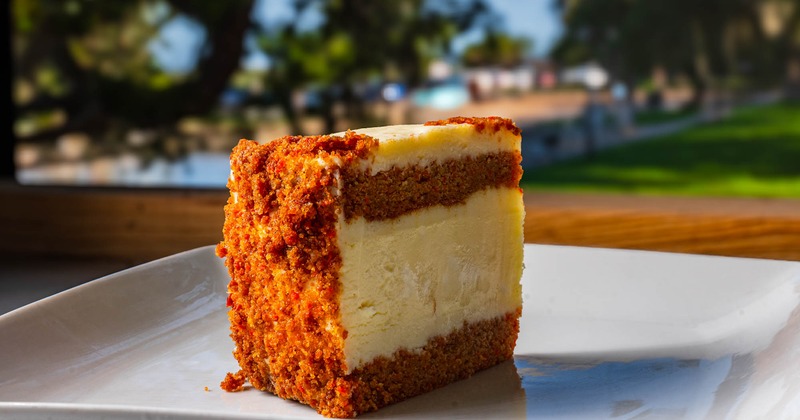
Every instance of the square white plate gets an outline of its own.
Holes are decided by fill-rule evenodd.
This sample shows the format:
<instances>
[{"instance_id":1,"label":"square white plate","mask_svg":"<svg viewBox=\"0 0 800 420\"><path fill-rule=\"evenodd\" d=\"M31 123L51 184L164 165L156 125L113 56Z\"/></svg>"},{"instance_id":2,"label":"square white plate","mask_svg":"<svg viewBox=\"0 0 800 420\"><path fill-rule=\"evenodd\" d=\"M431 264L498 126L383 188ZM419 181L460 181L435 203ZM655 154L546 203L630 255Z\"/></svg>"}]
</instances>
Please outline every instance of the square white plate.
<instances>
[{"instance_id":1,"label":"square white plate","mask_svg":"<svg viewBox=\"0 0 800 420\"><path fill-rule=\"evenodd\" d=\"M515 359L438 390L360 417L365 418L506 418L510 417L561 418L800 418L800 264L792 262L588 248L525 245L524 308ZM145 264L91 282L0 316L0 417L33 419L168 418L320 418L312 408L253 390L227 394L217 386L227 372L236 370L225 307L228 274L211 245Z\"/></svg>"}]
</instances>

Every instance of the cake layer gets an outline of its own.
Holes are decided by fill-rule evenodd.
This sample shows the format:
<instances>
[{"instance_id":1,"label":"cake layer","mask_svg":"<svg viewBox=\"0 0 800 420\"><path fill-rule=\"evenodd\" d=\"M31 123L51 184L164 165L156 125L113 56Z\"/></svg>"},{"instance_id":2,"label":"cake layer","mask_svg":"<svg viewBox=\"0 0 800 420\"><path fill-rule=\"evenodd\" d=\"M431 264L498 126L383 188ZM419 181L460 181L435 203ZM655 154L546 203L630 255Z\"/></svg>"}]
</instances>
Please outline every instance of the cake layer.
<instances>
[{"instance_id":1,"label":"cake layer","mask_svg":"<svg viewBox=\"0 0 800 420\"><path fill-rule=\"evenodd\" d=\"M516 188L493 188L476 192L459 205L449 206L439 205L415 211L394 219L371 222L362 217L346 222L340 220L337 235L342 264L339 275L341 285L340 310L342 326L347 332L344 347L347 372L351 371L378 356L389 356L399 348L414 350L424 345L431 337L448 334L465 323L493 318L521 307L520 279L522 267L522 244L524 209L521 204L521 191Z\"/></svg>"},{"instance_id":2,"label":"cake layer","mask_svg":"<svg viewBox=\"0 0 800 420\"><path fill-rule=\"evenodd\" d=\"M344 214L347 221L355 217L363 217L369 220L391 219L409 212L435 205L451 205L463 203L470 194L485 188L502 187L517 188L522 172L520 165L521 157L518 151L501 151L489 154L477 155L469 154L459 159L440 160L427 166L395 166L390 169L374 174L353 168L342 168L341 176Z\"/></svg>"}]
</instances>

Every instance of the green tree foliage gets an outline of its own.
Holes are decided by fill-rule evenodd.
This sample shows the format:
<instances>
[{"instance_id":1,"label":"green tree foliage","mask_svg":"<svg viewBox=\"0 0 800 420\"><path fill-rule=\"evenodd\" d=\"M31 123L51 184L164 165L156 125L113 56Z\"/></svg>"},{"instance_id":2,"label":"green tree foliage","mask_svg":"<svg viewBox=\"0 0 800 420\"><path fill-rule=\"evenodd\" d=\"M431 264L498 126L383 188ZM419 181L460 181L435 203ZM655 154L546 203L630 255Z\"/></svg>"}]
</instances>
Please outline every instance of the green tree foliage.
<instances>
[{"instance_id":1,"label":"green tree foliage","mask_svg":"<svg viewBox=\"0 0 800 420\"><path fill-rule=\"evenodd\" d=\"M459 34L478 25L488 25L492 15L489 6L482 0L387 0L378 2L367 0L331 0L324 3L324 13L327 18L322 30L325 37L343 37L350 40L355 50L356 59L351 66L338 69L338 81L350 77L362 78L377 74L385 75L387 68L392 69L403 79L414 87L422 82L430 59L440 57L449 52L450 41Z\"/></svg>"},{"instance_id":2,"label":"green tree foliage","mask_svg":"<svg viewBox=\"0 0 800 420\"><path fill-rule=\"evenodd\" d=\"M781 79L787 63L796 53L800 8L796 0L561 0L556 3L561 8L566 29L565 36L554 50L554 57L568 65L588 60L597 60L612 72L615 78L627 81L631 85L649 77L654 68L662 68L671 74L687 76L694 90L693 104L701 102L709 84L728 78L745 78L753 83L762 83ZM771 20L777 20L778 30L769 37L766 28ZM768 15L769 8L778 6L783 13Z\"/></svg>"},{"instance_id":3,"label":"green tree foliage","mask_svg":"<svg viewBox=\"0 0 800 420\"><path fill-rule=\"evenodd\" d=\"M485 37L481 42L468 46L461 57L464 64L470 67L485 66L491 66L512 67L521 64L526 56L527 52L531 50L532 43L528 38L522 37L516 37L503 33L492 30Z\"/></svg>"}]
</instances>

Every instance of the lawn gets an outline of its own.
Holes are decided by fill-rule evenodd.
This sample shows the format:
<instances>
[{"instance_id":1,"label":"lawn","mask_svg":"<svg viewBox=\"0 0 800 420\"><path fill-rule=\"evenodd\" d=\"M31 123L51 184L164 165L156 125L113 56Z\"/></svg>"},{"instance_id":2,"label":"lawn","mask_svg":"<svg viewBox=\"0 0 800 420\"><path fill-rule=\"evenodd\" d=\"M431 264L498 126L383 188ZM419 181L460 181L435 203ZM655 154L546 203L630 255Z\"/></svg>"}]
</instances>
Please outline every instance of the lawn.
<instances>
[{"instance_id":1,"label":"lawn","mask_svg":"<svg viewBox=\"0 0 800 420\"><path fill-rule=\"evenodd\" d=\"M552 190L582 192L636 193L659 195L679 195L789 197L800 198L800 104L781 103L773 105L740 109L727 119L694 127L680 133L628 145L600 152L592 158L581 158L526 171L521 182L526 190Z\"/></svg>"}]
</instances>

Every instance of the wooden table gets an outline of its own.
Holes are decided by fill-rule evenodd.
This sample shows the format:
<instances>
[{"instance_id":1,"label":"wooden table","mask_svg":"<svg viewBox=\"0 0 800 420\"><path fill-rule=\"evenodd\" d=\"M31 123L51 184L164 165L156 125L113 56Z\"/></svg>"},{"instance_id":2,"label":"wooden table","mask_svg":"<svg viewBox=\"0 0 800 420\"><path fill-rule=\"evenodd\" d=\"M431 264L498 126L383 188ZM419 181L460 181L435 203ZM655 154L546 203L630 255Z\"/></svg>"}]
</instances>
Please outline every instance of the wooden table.
<instances>
[{"instance_id":1,"label":"wooden table","mask_svg":"<svg viewBox=\"0 0 800 420\"><path fill-rule=\"evenodd\" d=\"M774 199L645 197L625 195L590 195L543 193L530 193L525 196L526 212L525 241L536 243L634 249L772 259L800 260L800 200Z\"/></svg>"},{"instance_id":2,"label":"wooden table","mask_svg":"<svg viewBox=\"0 0 800 420\"><path fill-rule=\"evenodd\" d=\"M636 249L792 260L800 260L800 200L764 199L638 197L622 195L590 195L529 192L525 194L526 215L525 241L531 243ZM4 205L0 209L0 250L7 255L35 255L109 259L134 264L220 241L223 216L222 209L228 195L226 190L178 190L27 187L6 183L0 185L0 196Z\"/></svg>"}]
</instances>

